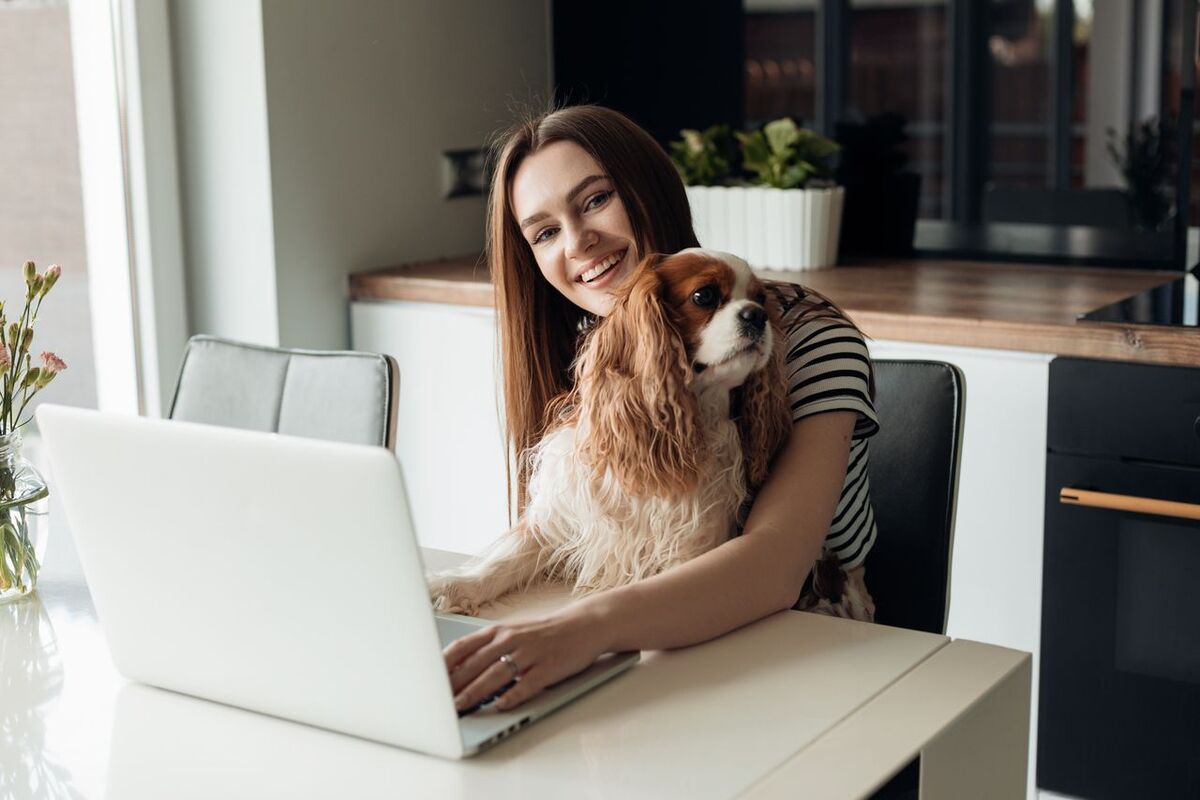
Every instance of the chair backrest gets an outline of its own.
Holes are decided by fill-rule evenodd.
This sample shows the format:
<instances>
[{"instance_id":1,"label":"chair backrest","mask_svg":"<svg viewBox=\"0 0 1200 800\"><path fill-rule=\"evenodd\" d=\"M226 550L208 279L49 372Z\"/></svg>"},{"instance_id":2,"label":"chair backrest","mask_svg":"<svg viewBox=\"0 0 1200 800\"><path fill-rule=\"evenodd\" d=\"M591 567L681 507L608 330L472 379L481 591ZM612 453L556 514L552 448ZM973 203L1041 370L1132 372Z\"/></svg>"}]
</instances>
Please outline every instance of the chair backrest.
<instances>
[{"instance_id":1,"label":"chair backrest","mask_svg":"<svg viewBox=\"0 0 1200 800\"><path fill-rule=\"evenodd\" d=\"M318 351L264 347L203 335L193 336L187 344L169 417L173 419L343 442L394 447L396 402L399 386L397 365L389 356L349 351Z\"/></svg>"},{"instance_id":2,"label":"chair backrest","mask_svg":"<svg viewBox=\"0 0 1200 800\"><path fill-rule=\"evenodd\" d=\"M873 508L878 529L877 539L866 559L866 581L876 605L876 622L911 629L944 634L949 601L948 595L965 400L965 378L956 366L942 362L899 360L875 360L876 406L881 431L871 441L869 473Z\"/></svg>"}]
</instances>

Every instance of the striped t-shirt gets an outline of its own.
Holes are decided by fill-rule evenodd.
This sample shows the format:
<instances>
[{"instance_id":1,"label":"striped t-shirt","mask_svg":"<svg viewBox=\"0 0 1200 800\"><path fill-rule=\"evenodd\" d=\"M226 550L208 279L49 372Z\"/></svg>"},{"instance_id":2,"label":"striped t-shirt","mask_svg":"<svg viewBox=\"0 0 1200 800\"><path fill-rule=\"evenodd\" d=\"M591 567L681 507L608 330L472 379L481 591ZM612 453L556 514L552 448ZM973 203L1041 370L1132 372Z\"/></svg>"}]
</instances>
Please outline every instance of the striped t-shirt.
<instances>
[{"instance_id":1,"label":"striped t-shirt","mask_svg":"<svg viewBox=\"0 0 1200 800\"><path fill-rule=\"evenodd\" d=\"M766 282L779 304L782 326L787 339L784 373L788 382L793 421L822 412L848 410L857 414L843 489L824 546L838 561L845 571L862 564L877 535L870 495L868 472L869 450L867 440L878 431L878 422L872 399L872 371L870 357L862 334L827 301L795 284Z\"/></svg>"}]
</instances>

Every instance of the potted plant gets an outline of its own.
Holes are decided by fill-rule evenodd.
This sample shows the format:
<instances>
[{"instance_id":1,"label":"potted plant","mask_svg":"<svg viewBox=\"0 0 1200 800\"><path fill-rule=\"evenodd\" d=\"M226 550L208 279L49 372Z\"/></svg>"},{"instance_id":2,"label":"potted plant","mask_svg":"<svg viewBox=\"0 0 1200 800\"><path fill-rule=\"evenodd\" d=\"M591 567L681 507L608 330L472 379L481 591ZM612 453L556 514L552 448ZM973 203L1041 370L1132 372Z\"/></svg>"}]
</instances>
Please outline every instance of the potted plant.
<instances>
[{"instance_id":1,"label":"potted plant","mask_svg":"<svg viewBox=\"0 0 1200 800\"><path fill-rule=\"evenodd\" d=\"M1135 230L1152 232L1165 229L1174 212L1174 194L1171 182L1177 160L1176 144L1178 124L1175 114L1166 114L1161 118L1151 117L1139 124L1132 124L1120 143L1116 129L1107 128L1108 152L1115 166L1119 169L1126 184L1126 193Z\"/></svg>"},{"instance_id":2,"label":"potted plant","mask_svg":"<svg viewBox=\"0 0 1200 800\"><path fill-rule=\"evenodd\" d=\"M672 156L686 184L697 236L703 245L743 256L752 266L788 270L814 269L835 264L844 190L832 183L828 159L839 147L833 142L784 118L770 122L760 131L735 133L741 149L741 167L753 176L748 180L732 181L727 173L721 176L721 166L730 164L723 151L723 125L703 131L682 131L683 141L672 144Z\"/></svg>"},{"instance_id":3,"label":"potted plant","mask_svg":"<svg viewBox=\"0 0 1200 800\"><path fill-rule=\"evenodd\" d=\"M862 122L838 123L836 138L842 148L836 179L846 190L844 219L842 228L840 250L844 254L884 256L905 256L912 255L921 184L921 175L906 171L908 156L900 147L907 140L905 116L886 112Z\"/></svg>"}]
</instances>

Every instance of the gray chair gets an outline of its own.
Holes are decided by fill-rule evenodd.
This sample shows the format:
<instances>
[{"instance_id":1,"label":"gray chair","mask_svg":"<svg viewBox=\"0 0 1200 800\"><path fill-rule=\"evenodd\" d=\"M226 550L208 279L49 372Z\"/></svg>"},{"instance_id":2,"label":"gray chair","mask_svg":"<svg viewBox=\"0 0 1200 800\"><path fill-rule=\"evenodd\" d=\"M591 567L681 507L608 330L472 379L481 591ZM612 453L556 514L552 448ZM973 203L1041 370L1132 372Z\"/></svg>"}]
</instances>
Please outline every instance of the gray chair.
<instances>
[{"instance_id":1,"label":"gray chair","mask_svg":"<svg viewBox=\"0 0 1200 800\"><path fill-rule=\"evenodd\" d=\"M343 442L394 447L396 405L399 385L397 365L389 356L356 352L332 352L264 347L203 335L192 336L186 347L170 412L171 419Z\"/></svg>"},{"instance_id":2,"label":"gray chair","mask_svg":"<svg viewBox=\"0 0 1200 800\"><path fill-rule=\"evenodd\" d=\"M877 539L866 559L866 581L876 605L876 623L935 633L945 632L965 400L965 377L956 366L942 362L898 360L875 360L875 406L880 422L880 431L871 441L869 472L872 502L878 531Z\"/></svg>"}]
</instances>

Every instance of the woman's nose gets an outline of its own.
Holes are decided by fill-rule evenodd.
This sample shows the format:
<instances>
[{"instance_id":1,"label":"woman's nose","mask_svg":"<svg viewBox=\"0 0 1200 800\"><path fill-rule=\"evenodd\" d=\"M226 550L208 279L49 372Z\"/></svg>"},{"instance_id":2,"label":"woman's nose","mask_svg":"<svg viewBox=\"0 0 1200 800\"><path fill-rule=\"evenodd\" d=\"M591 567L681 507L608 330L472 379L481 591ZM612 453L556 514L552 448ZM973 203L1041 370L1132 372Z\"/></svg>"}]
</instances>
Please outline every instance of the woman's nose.
<instances>
[{"instance_id":1,"label":"woman's nose","mask_svg":"<svg viewBox=\"0 0 1200 800\"><path fill-rule=\"evenodd\" d=\"M568 241L568 255L572 257L582 256L587 253L598 240L598 233L586 226L568 226L563 229Z\"/></svg>"}]
</instances>

